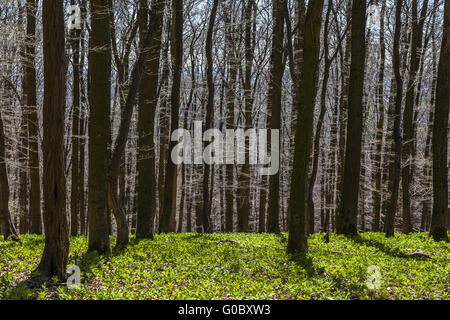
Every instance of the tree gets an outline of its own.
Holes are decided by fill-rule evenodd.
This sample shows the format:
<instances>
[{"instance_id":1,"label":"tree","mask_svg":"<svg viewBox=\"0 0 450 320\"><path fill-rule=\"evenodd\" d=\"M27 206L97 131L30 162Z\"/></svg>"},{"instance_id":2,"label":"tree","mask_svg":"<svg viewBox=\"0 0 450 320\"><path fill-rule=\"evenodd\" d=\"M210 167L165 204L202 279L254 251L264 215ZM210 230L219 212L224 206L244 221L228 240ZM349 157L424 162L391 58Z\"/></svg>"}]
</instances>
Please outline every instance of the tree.
<instances>
[{"instance_id":1,"label":"tree","mask_svg":"<svg viewBox=\"0 0 450 320\"><path fill-rule=\"evenodd\" d=\"M63 0L43 0L43 40L44 70L43 139L43 169L44 213L45 243L43 255L37 268L39 280L46 280L56 275L60 280L64 280L66 276L66 269L69 247L69 233L66 212L66 181L64 167L64 120L65 98L64 49L65 51Z\"/></svg>"},{"instance_id":2,"label":"tree","mask_svg":"<svg viewBox=\"0 0 450 320\"><path fill-rule=\"evenodd\" d=\"M430 233L435 241L449 241L446 228L446 224L449 218L448 203L448 171L447 154L448 132L449 108L450 103L448 90L450 83L450 68L449 64L450 56L450 0L445 0L444 11L444 21L442 41L438 70L436 93L433 130L432 143L433 169L433 204Z\"/></svg>"},{"instance_id":3,"label":"tree","mask_svg":"<svg viewBox=\"0 0 450 320\"><path fill-rule=\"evenodd\" d=\"M341 234L357 234L357 228L358 196L359 190L361 150L363 119L362 103L365 63L365 41L366 3L362 1L353 1L352 8L351 37L351 58L349 87L348 106L348 123L346 139L346 147L344 167L343 185L341 197L342 201L336 223L336 231Z\"/></svg>"},{"instance_id":4,"label":"tree","mask_svg":"<svg viewBox=\"0 0 450 320\"><path fill-rule=\"evenodd\" d=\"M252 40L254 32L252 19L256 19L254 16L256 5L254 0L248 0L244 2L245 8L243 13L244 25L244 59L245 65L243 68L244 74L243 78L244 102L244 109L242 113L244 114L244 129L249 129L252 125L252 111L253 107L252 84L252 75L254 55L254 43ZM237 167L241 167L241 171L238 175L239 188L241 191L237 200L237 204L238 232L248 232L249 227L250 205L250 193L251 183L250 167L247 162L244 164Z\"/></svg>"},{"instance_id":5,"label":"tree","mask_svg":"<svg viewBox=\"0 0 450 320\"><path fill-rule=\"evenodd\" d=\"M380 15L380 33L379 37L380 41L380 61L378 74L377 95L377 118L376 146L375 163L376 168L374 172L375 188L373 192L374 204L373 208L374 212L374 217L372 225L372 231L379 232L380 225L382 190L382 153L383 147L385 114L384 97L384 84L385 62L386 51L385 38L385 22L386 1L382 0Z\"/></svg>"},{"instance_id":6,"label":"tree","mask_svg":"<svg viewBox=\"0 0 450 320\"><path fill-rule=\"evenodd\" d=\"M295 135L295 144L293 170L291 179L289 205L289 218L288 222L289 234L287 249L287 253L303 252L307 250L306 227L307 222L306 220L307 182L309 171L309 160L311 151L313 128L313 117L317 85L319 65L320 39L320 32L322 21L323 0L317 0L319 1L309 2L305 18L304 47L302 61L302 70L299 82L296 86L298 93L297 108L298 117Z\"/></svg>"},{"instance_id":7,"label":"tree","mask_svg":"<svg viewBox=\"0 0 450 320\"><path fill-rule=\"evenodd\" d=\"M26 9L27 22L26 33L26 49L25 49L27 60L24 72L24 79L27 110L27 121L29 145L30 203L30 232L34 234L42 234L41 204L40 162L38 142L39 133L37 101L36 94L36 70L35 66L36 26L36 19L37 5L36 0L27 0Z\"/></svg>"},{"instance_id":8,"label":"tree","mask_svg":"<svg viewBox=\"0 0 450 320\"><path fill-rule=\"evenodd\" d=\"M88 155L89 159L88 180L88 220L89 238L88 251L96 251L100 254L105 254L110 252L109 229L107 221L107 192L108 156L108 148L110 124L110 81L111 65L110 34L110 25L108 9L108 0L94 0L90 2L91 26L89 61L89 103L90 107L89 122L89 145Z\"/></svg>"},{"instance_id":9,"label":"tree","mask_svg":"<svg viewBox=\"0 0 450 320\"><path fill-rule=\"evenodd\" d=\"M153 238L153 218L156 211L155 195L156 187L155 167L153 134L154 130L155 114L158 97L157 93L161 45L162 19L161 23L156 26L154 40L147 59L145 71L142 77L139 89L138 137L138 186L137 225L136 234L136 238ZM139 32L140 40L143 46L148 22L148 9L146 0L140 0L140 21ZM159 15L162 15L165 6L163 6ZM156 5L153 1L152 6Z\"/></svg>"},{"instance_id":10,"label":"tree","mask_svg":"<svg viewBox=\"0 0 450 320\"><path fill-rule=\"evenodd\" d=\"M138 90L149 52L149 48L153 45L155 35L155 31L162 22L162 11L161 9L164 1L160 0L155 2L150 14L150 21L145 38L137 59L132 69L129 88L125 103L122 109L122 117L120 122L119 131L114 144L109 166L107 183L108 189L108 204L114 215L117 227L117 237L115 249L120 249L125 247L129 241L129 228L122 199L117 194L118 180L120 172L120 167L122 160L122 155L124 154L130 128L131 121Z\"/></svg>"},{"instance_id":11,"label":"tree","mask_svg":"<svg viewBox=\"0 0 450 320\"><path fill-rule=\"evenodd\" d=\"M401 165L402 140L400 132L401 104L402 104L403 86L400 70L400 56L399 47L401 27L401 11L403 1L399 0L396 4L395 15L395 22L393 50L393 66L395 78L396 88L395 106L394 113L390 115L393 120L393 139L391 149L391 157L389 167L389 172L388 189L390 192L390 197L388 203L387 214L385 220L384 230L387 237L390 237L394 235L394 223L397 206Z\"/></svg>"},{"instance_id":12,"label":"tree","mask_svg":"<svg viewBox=\"0 0 450 320\"><path fill-rule=\"evenodd\" d=\"M411 51L409 69L409 76L408 85L406 89L406 98L403 119L403 149L402 154L403 160L401 181L402 181L403 218L402 231L407 234L412 231L411 218L410 189L412 174L412 156L414 141L414 132L413 120L414 110L415 84L421 56L424 21L426 17L428 4L428 0L423 1L420 17L418 21L418 0L412 0L412 14Z\"/></svg>"},{"instance_id":13,"label":"tree","mask_svg":"<svg viewBox=\"0 0 450 320\"><path fill-rule=\"evenodd\" d=\"M17 239L17 232L13 223L12 222L10 213L9 208L9 198L10 194L9 187L7 171L6 167L5 148L5 137L2 117L0 114L0 230L5 240Z\"/></svg>"},{"instance_id":14,"label":"tree","mask_svg":"<svg viewBox=\"0 0 450 320\"><path fill-rule=\"evenodd\" d=\"M81 29L74 28L71 32L71 39L73 64L73 87L72 116L72 161L71 194L71 235L74 236L78 235L79 217L79 141L80 111L80 39ZM73 5L74 1L72 0L71 4Z\"/></svg>"},{"instance_id":15,"label":"tree","mask_svg":"<svg viewBox=\"0 0 450 320\"><path fill-rule=\"evenodd\" d=\"M213 61L212 56L213 50L212 43L212 39L218 4L218 0L214 0L211 11L207 34L205 51L207 62L207 81L208 93L206 109L206 118L205 129L208 130L213 126L214 98L214 88L215 90L213 75ZM211 166L208 164L204 164L203 187L203 197L202 218L203 232L211 232L210 218L210 214L212 206L212 199L210 193L211 191L209 187Z\"/></svg>"},{"instance_id":16,"label":"tree","mask_svg":"<svg viewBox=\"0 0 450 320\"><path fill-rule=\"evenodd\" d=\"M274 23L272 35L271 68L269 90L268 107L271 112L270 125L270 129L281 129L281 114L282 92L282 80L284 72L283 55L284 21L284 4L285 0L272 0ZM277 233L280 231L279 226L279 182L280 176L279 171L274 175L269 178L269 198L267 227L267 231ZM260 208L260 210L264 210L266 208Z\"/></svg>"},{"instance_id":17,"label":"tree","mask_svg":"<svg viewBox=\"0 0 450 320\"><path fill-rule=\"evenodd\" d=\"M183 0L173 0L172 3L172 31L171 44L173 64L173 78L171 92L171 128L178 126L180 102L181 77L183 56ZM170 141L167 154L164 190L164 200L160 217L160 232L175 232L174 224L170 221L174 219L176 208L177 182L177 174L176 176L177 167L170 159L172 151L176 144L176 141Z\"/></svg>"}]
</instances>

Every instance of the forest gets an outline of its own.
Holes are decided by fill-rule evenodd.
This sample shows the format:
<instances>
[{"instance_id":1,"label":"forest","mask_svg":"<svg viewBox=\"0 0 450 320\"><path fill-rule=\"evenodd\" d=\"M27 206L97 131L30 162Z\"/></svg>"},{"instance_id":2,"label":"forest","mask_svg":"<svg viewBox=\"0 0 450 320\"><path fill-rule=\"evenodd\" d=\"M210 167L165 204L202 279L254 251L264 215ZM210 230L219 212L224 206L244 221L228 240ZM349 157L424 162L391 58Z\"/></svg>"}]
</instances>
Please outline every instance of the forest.
<instances>
[{"instance_id":1,"label":"forest","mask_svg":"<svg viewBox=\"0 0 450 320\"><path fill-rule=\"evenodd\" d=\"M449 107L450 79L450 0L0 0L0 299L381 299L450 299Z\"/></svg>"}]
</instances>

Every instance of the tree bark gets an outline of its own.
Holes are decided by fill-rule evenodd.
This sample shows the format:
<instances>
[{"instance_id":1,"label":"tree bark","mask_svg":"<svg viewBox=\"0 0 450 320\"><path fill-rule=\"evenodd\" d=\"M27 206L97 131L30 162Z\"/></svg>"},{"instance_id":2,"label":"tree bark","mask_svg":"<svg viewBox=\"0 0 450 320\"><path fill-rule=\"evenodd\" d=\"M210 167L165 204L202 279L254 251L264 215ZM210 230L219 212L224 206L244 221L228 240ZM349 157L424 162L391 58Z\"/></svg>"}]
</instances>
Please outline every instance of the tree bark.
<instances>
[{"instance_id":1,"label":"tree bark","mask_svg":"<svg viewBox=\"0 0 450 320\"><path fill-rule=\"evenodd\" d=\"M365 41L366 3L362 1L353 1L352 7L351 36L351 57L349 86L348 105L348 126L347 130L343 180L342 185L341 203L339 208L339 212L336 223L336 231L340 234L352 235L357 233L357 224L358 202L361 161L361 146L363 126L363 90L365 63Z\"/></svg>"},{"instance_id":2,"label":"tree bark","mask_svg":"<svg viewBox=\"0 0 450 320\"><path fill-rule=\"evenodd\" d=\"M298 93L297 109L298 115L295 137L294 161L290 188L288 229L289 233L287 249L287 253L303 252L307 250L306 226L307 224L307 182L309 171L309 161L311 149L313 129L313 117L319 68L320 36L320 32L322 20L323 0L317 0L319 1L309 2L305 20L305 33L301 76L296 86Z\"/></svg>"},{"instance_id":3,"label":"tree bark","mask_svg":"<svg viewBox=\"0 0 450 320\"><path fill-rule=\"evenodd\" d=\"M284 5L286 0L272 0L274 24L272 35L271 67L268 102L268 109L271 113L270 122L270 129L275 130L281 130L281 114L282 92L282 80L284 72L283 56L284 22L285 7ZM280 181L280 175L279 171L274 175L268 177L269 183L269 195L267 217L267 231L273 233L280 233L279 223ZM265 202L263 207L259 210L265 210ZM281 145L281 139L277 142Z\"/></svg>"},{"instance_id":4,"label":"tree bark","mask_svg":"<svg viewBox=\"0 0 450 320\"><path fill-rule=\"evenodd\" d=\"M36 26L36 19L37 5L36 0L27 0L27 11L26 9L27 20L26 55L28 60L24 72L24 79L26 90L27 120L29 145L29 156L30 196L30 232L34 234L42 234L41 204L41 196L40 173L39 147L38 143L39 135L38 114L36 92L36 70L34 64L35 60Z\"/></svg>"},{"instance_id":5,"label":"tree bark","mask_svg":"<svg viewBox=\"0 0 450 320\"><path fill-rule=\"evenodd\" d=\"M111 72L110 25L108 9L108 0L94 0L90 2L91 25L89 64L89 103L90 107L89 124L89 154L88 201L88 220L89 238L88 251L96 251L100 254L109 253L110 249L107 203L107 199L108 149L110 126L110 96Z\"/></svg>"},{"instance_id":6,"label":"tree bark","mask_svg":"<svg viewBox=\"0 0 450 320\"><path fill-rule=\"evenodd\" d=\"M149 55L139 89L138 138L138 161L137 165L138 177L137 189L138 194L136 239L153 238L153 218L156 211L155 194L156 186L154 147L154 130L155 114L158 98L158 92L157 94L161 46L162 18L161 23L156 26L153 44L149 51ZM140 30L139 35L143 45L148 21L148 12L147 1L140 0ZM164 4L161 9L160 15L162 15L164 8ZM155 6L155 2L151 5Z\"/></svg>"},{"instance_id":7,"label":"tree bark","mask_svg":"<svg viewBox=\"0 0 450 320\"><path fill-rule=\"evenodd\" d=\"M438 70L435 105L432 144L433 168L433 207L432 212L430 234L435 241L449 241L446 225L449 219L448 202L448 169L447 156L449 108L450 103L449 99L450 71L450 66L448 62L450 61L450 0L445 0L444 11L444 22L441 49Z\"/></svg>"},{"instance_id":8,"label":"tree bark","mask_svg":"<svg viewBox=\"0 0 450 320\"><path fill-rule=\"evenodd\" d=\"M69 249L69 233L66 212L66 181L64 167L64 120L65 98L65 69L64 64L65 50L63 0L43 0L43 45L44 67L43 140L43 176L44 198L44 212L45 244L43 254L37 269L39 280L47 280L54 276L61 280L66 280L66 267Z\"/></svg>"},{"instance_id":9,"label":"tree bark","mask_svg":"<svg viewBox=\"0 0 450 320\"><path fill-rule=\"evenodd\" d=\"M401 158L402 146L400 130L401 107L403 91L403 85L400 72L400 61L399 44L401 28L401 11L403 1L399 0L396 4L395 17L394 43L393 54L393 66L395 77L396 87L395 108L393 116L392 114L394 124L393 131L393 139L391 149L391 153L392 153L389 166L389 175L388 188L391 192L390 198L388 202L387 214L385 220L384 230L387 237L390 237L394 235L394 228L395 216L397 205L401 165Z\"/></svg>"}]
</instances>

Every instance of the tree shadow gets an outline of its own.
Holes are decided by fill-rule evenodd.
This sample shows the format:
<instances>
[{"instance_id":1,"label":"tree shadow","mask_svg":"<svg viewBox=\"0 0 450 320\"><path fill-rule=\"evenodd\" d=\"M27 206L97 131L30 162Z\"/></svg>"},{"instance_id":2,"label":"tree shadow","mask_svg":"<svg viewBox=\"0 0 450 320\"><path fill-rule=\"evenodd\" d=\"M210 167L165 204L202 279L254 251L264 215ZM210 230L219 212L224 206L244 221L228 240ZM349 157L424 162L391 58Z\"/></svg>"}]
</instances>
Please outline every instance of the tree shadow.
<instances>
[{"instance_id":1,"label":"tree shadow","mask_svg":"<svg viewBox=\"0 0 450 320\"><path fill-rule=\"evenodd\" d=\"M395 249L391 248L385 244L375 239L365 239L358 234L357 235L345 236L350 240L360 245L365 246L372 247L392 257L398 258L418 260L418 261L422 261L427 258L419 256L409 255L403 252L399 249Z\"/></svg>"},{"instance_id":2,"label":"tree shadow","mask_svg":"<svg viewBox=\"0 0 450 320\"><path fill-rule=\"evenodd\" d=\"M307 277L311 278L312 277L316 276L317 271L315 267L312 259L308 254L308 252L299 252L301 253L290 254L288 255L288 259L296 264L306 271Z\"/></svg>"}]
</instances>

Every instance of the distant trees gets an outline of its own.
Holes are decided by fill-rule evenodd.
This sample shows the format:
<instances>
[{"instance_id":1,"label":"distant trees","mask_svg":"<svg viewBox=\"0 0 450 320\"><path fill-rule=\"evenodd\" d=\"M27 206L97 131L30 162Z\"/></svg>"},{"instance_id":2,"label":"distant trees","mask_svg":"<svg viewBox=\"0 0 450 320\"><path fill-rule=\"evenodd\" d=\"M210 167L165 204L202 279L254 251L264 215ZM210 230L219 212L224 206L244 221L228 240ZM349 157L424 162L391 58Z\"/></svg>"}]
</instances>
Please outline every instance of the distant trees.
<instances>
[{"instance_id":1,"label":"distant trees","mask_svg":"<svg viewBox=\"0 0 450 320\"><path fill-rule=\"evenodd\" d=\"M21 0L0 11L0 20L15 23L11 30L1 31L18 37L16 42L0 46L0 208L1 230L6 239L19 233L46 233L46 248L38 269L43 276L64 275L69 233L66 212L70 207L70 235L88 235L88 251L109 254L111 234L117 236L117 247L126 247L134 230L138 239L153 239L153 232L289 232L287 251L291 253L306 251L306 236L319 230L354 236L359 230L384 231L388 237L397 232L429 231L435 240L448 240L448 118L449 0L399 1L295 1L215 0L210 2L188 0L154 1L72 0L66 4L81 5L81 29L64 29L63 0L43 1L42 12L36 0ZM171 158L176 143L170 133L179 126L192 131L195 121L204 121L204 129L279 129L280 170L274 176L261 176L258 165L248 163L230 165L174 164ZM44 196L44 226L41 217L41 188ZM43 30L43 51L36 49ZM42 20L44 29L35 25ZM211 141L200 141L204 147Z\"/></svg>"}]
</instances>

